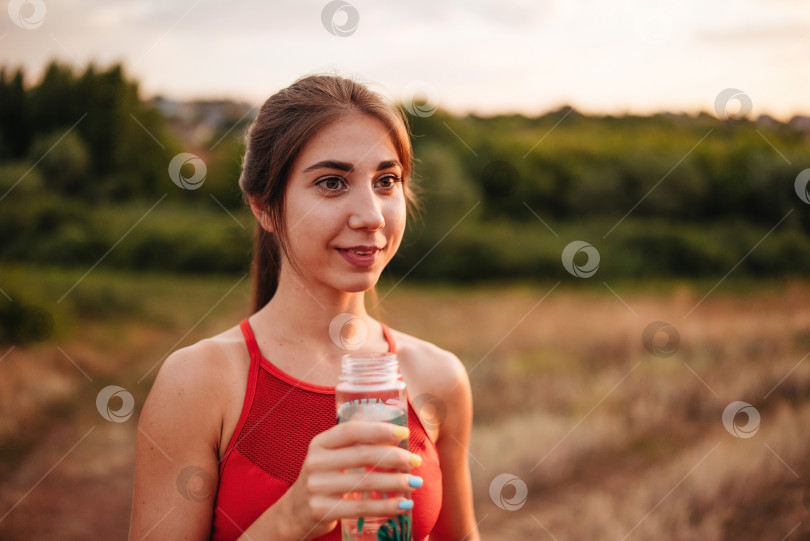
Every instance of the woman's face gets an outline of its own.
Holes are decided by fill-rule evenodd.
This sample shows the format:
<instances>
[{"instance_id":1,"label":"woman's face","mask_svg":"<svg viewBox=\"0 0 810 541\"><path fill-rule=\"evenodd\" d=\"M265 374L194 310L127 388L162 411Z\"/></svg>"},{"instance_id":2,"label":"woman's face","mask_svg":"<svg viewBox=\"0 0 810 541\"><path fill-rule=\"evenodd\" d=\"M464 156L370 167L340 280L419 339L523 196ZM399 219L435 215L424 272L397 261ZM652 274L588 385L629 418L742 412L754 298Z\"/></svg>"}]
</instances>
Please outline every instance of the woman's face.
<instances>
[{"instance_id":1,"label":"woman's face","mask_svg":"<svg viewBox=\"0 0 810 541\"><path fill-rule=\"evenodd\" d=\"M403 169L387 128L378 119L359 113L351 113L321 129L303 148L293 165L287 187L283 217L287 233L289 252L304 280L347 292L366 291L375 285L382 270L391 259L400 245L406 222L406 203L401 176Z\"/></svg>"}]
</instances>

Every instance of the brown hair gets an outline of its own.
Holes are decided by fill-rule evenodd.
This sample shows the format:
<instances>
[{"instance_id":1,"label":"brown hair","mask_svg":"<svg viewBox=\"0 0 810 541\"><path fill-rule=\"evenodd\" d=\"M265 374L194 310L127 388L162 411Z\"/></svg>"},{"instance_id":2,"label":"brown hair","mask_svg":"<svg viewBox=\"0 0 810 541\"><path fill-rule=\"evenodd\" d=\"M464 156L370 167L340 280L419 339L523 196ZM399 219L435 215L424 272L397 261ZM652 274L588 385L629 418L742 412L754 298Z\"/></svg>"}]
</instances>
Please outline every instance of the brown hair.
<instances>
[{"instance_id":1,"label":"brown hair","mask_svg":"<svg viewBox=\"0 0 810 541\"><path fill-rule=\"evenodd\" d=\"M246 135L246 147L239 184L246 199L251 196L259 200L273 226L275 233L267 232L258 222L254 234L252 269L253 279L253 311L259 310L270 300L276 291L283 254L290 261L283 220L284 198L291 168L300 151L318 131L348 113L359 112L379 120L387 127L403 167L402 180L408 180L411 171L412 151L407 122L399 109L361 83L335 75L314 75L305 77L273 95L264 103ZM402 183L410 209L416 204L415 197L407 182Z\"/></svg>"}]
</instances>

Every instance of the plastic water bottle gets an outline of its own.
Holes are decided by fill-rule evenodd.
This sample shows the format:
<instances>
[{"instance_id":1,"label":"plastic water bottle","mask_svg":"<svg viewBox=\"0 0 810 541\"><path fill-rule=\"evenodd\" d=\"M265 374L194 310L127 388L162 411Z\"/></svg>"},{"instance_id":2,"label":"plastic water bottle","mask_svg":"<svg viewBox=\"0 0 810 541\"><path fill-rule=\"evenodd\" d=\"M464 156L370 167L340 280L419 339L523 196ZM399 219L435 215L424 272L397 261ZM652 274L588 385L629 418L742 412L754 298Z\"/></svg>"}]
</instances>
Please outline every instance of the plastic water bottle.
<instances>
[{"instance_id":1,"label":"plastic water bottle","mask_svg":"<svg viewBox=\"0 0 810 541\"><path fill-rule=\"evenodd\" d=\"M337 422L341 423L351 420L378 421L388 422L408 427L408 412L406 388L398 369L398 359L395 353L368 354L364 353L354 353L342 357L342 370L336 390ZM342 541L385 540L412 541L412 512L408 510L392 517L365 517L341 520ZM345 498L368 499L399 499L407 496L399 492L361 491L348 493ZM356 471L396 471L368 466ZM398 445L408 450L408 440L404 439Z\"/></svg>"}]
</instances>

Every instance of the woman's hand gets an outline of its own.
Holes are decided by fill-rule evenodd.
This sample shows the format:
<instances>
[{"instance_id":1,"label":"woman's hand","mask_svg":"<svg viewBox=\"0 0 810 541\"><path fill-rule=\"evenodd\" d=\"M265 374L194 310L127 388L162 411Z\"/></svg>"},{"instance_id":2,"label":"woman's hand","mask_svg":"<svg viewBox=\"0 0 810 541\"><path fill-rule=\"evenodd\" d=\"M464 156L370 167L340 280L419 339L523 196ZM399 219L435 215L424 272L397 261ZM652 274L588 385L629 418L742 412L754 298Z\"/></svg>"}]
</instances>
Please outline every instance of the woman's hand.
<instances>
[{"instance_id":1,"label":"woman's hand","mask_svg":"<svg viewBox=\"0 0 810 541\"><path fill-rule=\"evenodd\" d=\"M273 517L263 517L281 527L281 521L287 526L282 529L285 539L310 539L327 533L336 527L338 519L368 516L395 516L412 507L412 501L405 498L375 499L344 499L344 495L354 492L376 491L381 492L397 492L409 496L415 487L421 486L421 479L407 473L411 468L421 465L421 457L397 446L408 434L408 428L382 422L348 421L323 432L312 439L299 476L294 484L268 511Z\"/></svg>"}]
</instances>

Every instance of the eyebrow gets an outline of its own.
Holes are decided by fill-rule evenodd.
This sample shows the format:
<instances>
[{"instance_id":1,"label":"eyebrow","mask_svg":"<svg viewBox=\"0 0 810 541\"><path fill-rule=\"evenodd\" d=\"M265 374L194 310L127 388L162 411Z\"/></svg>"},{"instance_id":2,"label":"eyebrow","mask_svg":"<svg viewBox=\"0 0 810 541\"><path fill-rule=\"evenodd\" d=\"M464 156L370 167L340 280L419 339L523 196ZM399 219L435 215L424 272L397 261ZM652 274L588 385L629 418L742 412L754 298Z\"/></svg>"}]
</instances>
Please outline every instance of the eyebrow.
<instances>
[{"instance_id":1,"label":"eyebrow","mask_svg":"<svg viewBox=\"0 0 810 541\"><path fill-rule=\"evenodd\" d=\"M335 169L346 172L350 172L354 171L354 165L349 163L336 160L323 160L309 166L302 172L308 172L313 170L322 168L331 169ZM402 167L401 163L397 160L383 160L377 166L377 171L396 167Z\"/></svg>"}]
</instances>

